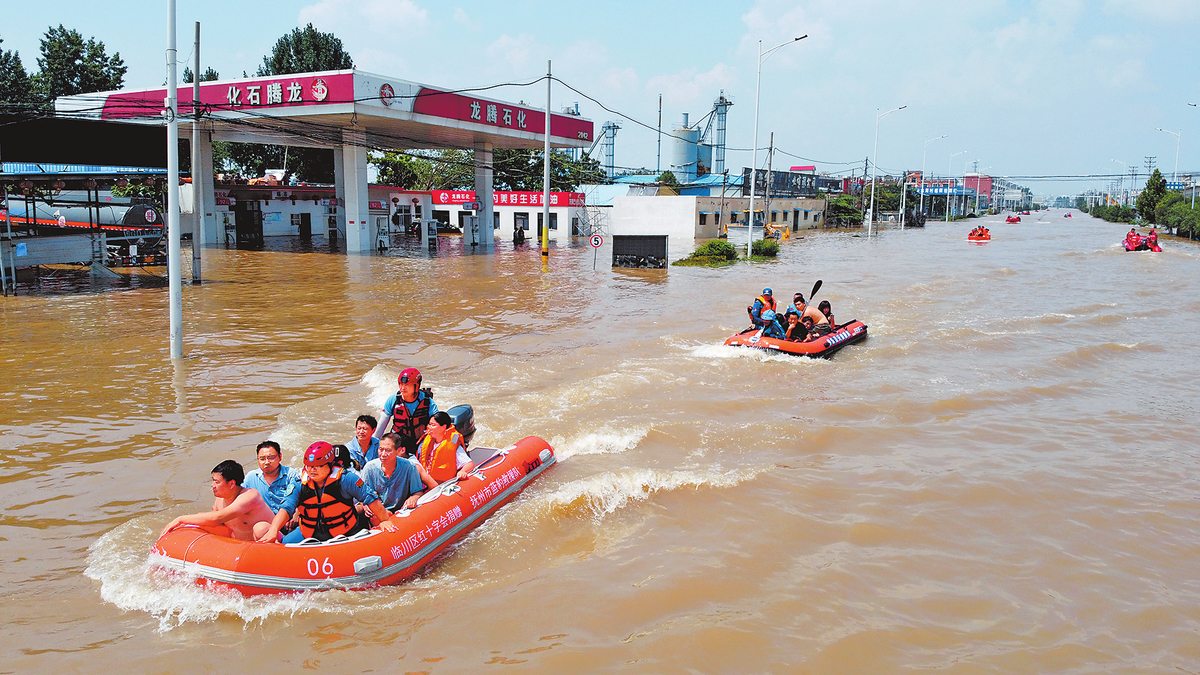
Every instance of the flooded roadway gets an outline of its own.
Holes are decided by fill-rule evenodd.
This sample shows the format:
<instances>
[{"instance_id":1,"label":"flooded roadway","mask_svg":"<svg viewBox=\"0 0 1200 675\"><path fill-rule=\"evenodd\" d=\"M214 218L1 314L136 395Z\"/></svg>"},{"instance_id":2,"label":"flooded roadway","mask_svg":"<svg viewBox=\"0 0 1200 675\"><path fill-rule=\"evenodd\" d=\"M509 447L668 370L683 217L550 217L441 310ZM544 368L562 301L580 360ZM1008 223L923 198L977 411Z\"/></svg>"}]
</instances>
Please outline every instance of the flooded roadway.
<instances>
[{"instance_id":1,"label":"flooded roadway","mask_svg":"<svg viewBox=\"0 0 1200 675\"><path fill-rule=\"evenodd\" d=\"M0 671L25 673L78 672L120 666L133 672L195 673L301 667L343 672L465 672L508 663L521 672L611 671L656 672L1194 672L1200 669L1200 458L1194 430L1200 361L1200 248L1166 237L1163 254L1127 253L1119 246L1126 228L1057 210L1011 225L989 217L993 240L982 246L965 242L973 222L863 235L813 231L784 244L778 262L639 272L593 268L591 248L555 249L546 275L535 250L440 258L205 250L205 285L184 288L185 361L169 362L166 288L8 298L0 304L0 409L4 615ZM253 447L267 436L281 441L289 465L312 440L349 440L355 415L377 411L405 365L421 368L440 405L475 404L479 444L506 444L531 433L552 441L562 462L414 582L394 588L248 600L178 583L145 568L156 532L174 515L209 508L209 468L231 456L253 467ZM745 306L764 285L787 297L820 279L839 321L862 319L871 337L823 362L720 346L745 323Z\"/></svg>"}]
</instances>

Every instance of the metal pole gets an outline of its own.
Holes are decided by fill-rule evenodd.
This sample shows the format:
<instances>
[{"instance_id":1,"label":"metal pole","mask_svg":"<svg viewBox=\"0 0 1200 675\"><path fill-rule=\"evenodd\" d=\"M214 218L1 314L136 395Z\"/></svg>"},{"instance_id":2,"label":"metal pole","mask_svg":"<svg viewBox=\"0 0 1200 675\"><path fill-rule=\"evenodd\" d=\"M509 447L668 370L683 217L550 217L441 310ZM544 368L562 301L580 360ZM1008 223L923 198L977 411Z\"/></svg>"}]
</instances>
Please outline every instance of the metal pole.
<instances>
[{"instance_id":1,"label":"metal pole","mask_svg":"<svg viewBox=\"0 0 1200 675\"><path fill-rule=\"evenodd\" d=\"M764 240L766 237L766 227L768 220L768 213L770 209L770 202L772 179L773 140L773 132L769 133L769 141L766 180L764 194L764 199L765 203L764 210Z\"/></svg>"},{"instance_id":2,"label":"metal pole","mask_svg":"<svg viewBox=\"0 0 1200 675\"><path fill-rule=\"evenodd\" d=\"M7 277L4 271L3 245L0 243L0 288L2 288L3 296L7 298ZM4 213L6 224L9 220L8 208L9 210L7 187L7 183L3 183ZM0 173L3 173L3 166L2 157L0 157ZM13 280L15 292L15 274ZM11 232L11 225L9 224L9 232ZM11 246L11 234L9 238Z\"/></svg>"},{"instance_id":3,"label":"metal pole","mask_svg":"<svg viewBox=\"0 0 1200 675\"><path fill-rule=\"evenodd\" d=\"M173 359L182 358L182 310L181 287L179 183L177 84L176 61L177 57L176 38L176 0L167 0L167 98L166 102L167 128L167 174L166 178L167 196L168 262L170 337L170 354Z\"/></svg>"},{"instance_id":4,"label":"metal pole","mask_svg":"<svg viewBox=\"0 0 1200 675\"><path fill-rule=\"evenodd\" d=\"M920 188L921 189L920 202L919 210L923 213L924 190L926 181L926 176L925 172L927 151L928 144L933 141L948 137L947 134L930 139L926 139L923 153L923 157Z\"/></svg>"},{"instance_id":5,"label":"metal pole","mask_svg":"<svg viewBox=\"0 0 1200 675\"><path fill-rule=\"evenodd\" d=\"M548 272L549 253L548 249L549 231L550 164L551 104L551 61L547 61L547 86L545 131L543 184L543 216L542 239L542 252L543 272Z\"/></svg>"},{"instance_id":6,"label":"metal pole","mask_svg":"<svg viewBox=\"0 0 1200 675\"><path fill-rule=\"evenodd\" d=\"M965 150L951 155L948 163L947 182L948 183L946 197L946 223L949 223L950 219L950 205L952 184L952 162L953 158L961 154L966 154ZM964 167L964 174L965 172L965 165Z\"/></svg>"},{"instance_id":7,"label":"metal pole","mask_svg":"<svg viewBox=\"0 0 1200 675\"><path fill-rule=\"evenodd\" d=\"M657 148L656 171L656 181L661 172L661 141L662 103L662 94L660 93L659 101L658 118Z\"/></svg>"},{"instance_id":8,"label":"metal pole","mask_svg":"<svg viewBox=\"0 0 1200 675\"><path fill-rule=\"evenodd\" d=\"M906 108L906 104L880 115L877 110L875 129L875 133L874 152L872 162L871 196L870 207L868 213L870 220L868 228L868 237L872 233L874 218L875 186L875 181L877 169L876 165L878 140L879 120L889 114Z\"/></svg>"},{"instance_id":9,"label":"metal pole","mask_svg":"<svg viewBox=\"0 0 1200 675\"><path fill-rule=\"evenodd\" d=\"M909 171L905 170L902 182L902 190L900 208L900 219L901 229L905 230L905 208L907 187L909 175Z\"/></svg>"},{"instance_id":10,"label":"metal pole","mask_svg":"<svg viewBox=\"0 0 1200 675\"><path fill-rule=\"evenodd\" d=\"M873 231L875 191L875 182L877 170L876 164L877 158L878 134L880 115L877 107L876 112L874 146L872 160L871 187L871 194L870 205L867 213L868 221L868 236L870 237Z\"/></svg>"},{"instance_id":11,"label":"metal pole","mask_svg":"<svg viewBox=\"0 0 1200 675\"><path fill-rule=\"evenodd\" d=\"M753 236L754 212L754 193L757 159L757 135L759 123L759 109L761 85L761 67L763 60L762 41L759 40L758 45L759 49L756 79L756 95L755 116L752 147L752 159L749 180L750 195L748 221L748 234L746 254L749 258ZM768 50L765 54L768 56L776 50L786 45L807 38L806 34L780 44Z\"/></svg>"},{"instance_id":12,"label":"metal pole","mask_svg":"<svg viewBox=\"0 0 1200 675\"><path fill-rule=\"evenodd\" d=\"M200 229L204 226L203 197L200 192L200 188L203 183L196 181L201 168L199 145L200 127L200 22L196 21L195 26L193 84L193 92L192 103L194 118L192 125L191 156L191 166L193 201L192 264L192 283L200 283L202 279L202 266L200 240Z\"/></svg>"},{"instance_id":13,"label":"metal pole","mask_svg":"<svg viewBox=\"0 0 1200 675\"><path fill-rule=\"evenodd\" d=\"M4 271L3 245L0 245L0 284L3 288L3 295L7 298L7 277ZM3 190L5 217L5 221L9 224L8 229L11 234L11 223L9 223L9 216L8 212L9 206L7 188L7 183L3 183ZM2 162L0 162L0 172L2 172ZM15 292L15 274L13 280ZM9 239L11 246L11 235Z\"/></svg>"},{"instance_id":14,"label":"metal pole","mask_svg":"<svg viewBox=\"0 0 1200 675\"><path fill-rule=\"evenodd\" d=\"M747 220L748 235L746 249L746 257L750 257L752 249L755 196L755 184L757 161L757 135L759 123L759 107L761 83L762 41L758 40L758 54L756 84L756 100L752 147L752 159L748 181L750 193L749 202L749 208Z\"/></svg>"}]
</instances>

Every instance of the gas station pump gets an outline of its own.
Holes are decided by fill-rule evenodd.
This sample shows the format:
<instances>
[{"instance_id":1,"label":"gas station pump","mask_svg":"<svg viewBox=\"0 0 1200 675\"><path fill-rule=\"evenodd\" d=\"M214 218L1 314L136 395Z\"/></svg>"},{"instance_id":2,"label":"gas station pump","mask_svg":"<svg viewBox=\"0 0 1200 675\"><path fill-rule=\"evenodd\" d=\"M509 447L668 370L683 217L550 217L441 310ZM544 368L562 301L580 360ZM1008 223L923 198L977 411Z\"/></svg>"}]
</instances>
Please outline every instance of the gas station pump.
<instances>
[{"instance_id":1,"label":"gas station pump","mask_svg":"<svg viewBox=\"0 0 1200 675\"><path fill-rule=\"evenodd\" d=\"M480 205L478 202L469 202L462 205L464 210L477 212L475 214L467 217L467 225L470 231L471 241L472 248L479 246L479 218L478 213Z\"/></svg>"}]
</instances>

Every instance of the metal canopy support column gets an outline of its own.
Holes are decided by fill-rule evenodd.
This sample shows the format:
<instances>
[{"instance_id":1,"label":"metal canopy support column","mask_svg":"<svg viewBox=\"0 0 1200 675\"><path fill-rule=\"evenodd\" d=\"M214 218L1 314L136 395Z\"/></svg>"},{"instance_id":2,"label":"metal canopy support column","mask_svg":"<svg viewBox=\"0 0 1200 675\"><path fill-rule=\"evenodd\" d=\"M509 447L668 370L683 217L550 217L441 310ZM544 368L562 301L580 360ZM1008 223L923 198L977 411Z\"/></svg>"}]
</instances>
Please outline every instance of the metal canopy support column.
<instances>
[{"instance_id":1,"label":"metal canopy support column","mask_svg":"<svg viewBox=\"0 0 1200 675\"><path fill-rule=\"evenodd\" d=\"M474 147L475 155L475 192L479 207L477 211L479 230L477 241L482 249L491 249L494 245L494 216L493 183L494 179L493 160L493 145L489 142L476 142ZM469 236L468 232L463 235Z\"/></svg>"},{"instance_id":2,"label":"metal canopy support column","mask_svg":"<svg viewBox=\"0 0 1200 675\"><path fill-rule=\"evenodd\" d=\"M216 209L213 158L212 133L201 125L201 131L192 139L196 146L199 159L197 167L193 172L193 208L195 212L195 223L198 230L199 242L202 247L223 243L223 231L219 232L215 216ZM198 235L194 231L193 238Z\"/></svg>"},{"instance_id":3,"label":"metal canopy support column","mask_svg":"<svg viewBox=\"0 0 1200 675\"><path fill-rule=\"evenodd\" d=\"M337 191L339 203L339 215L344 214L346 249L348 253L370 253L376 237L373 224L369 222L367 164L367 151L364 132L344 129L342 133L343 145L335 153L341 156L339 175L341 179Z\"/></svg>"}]
</instances>

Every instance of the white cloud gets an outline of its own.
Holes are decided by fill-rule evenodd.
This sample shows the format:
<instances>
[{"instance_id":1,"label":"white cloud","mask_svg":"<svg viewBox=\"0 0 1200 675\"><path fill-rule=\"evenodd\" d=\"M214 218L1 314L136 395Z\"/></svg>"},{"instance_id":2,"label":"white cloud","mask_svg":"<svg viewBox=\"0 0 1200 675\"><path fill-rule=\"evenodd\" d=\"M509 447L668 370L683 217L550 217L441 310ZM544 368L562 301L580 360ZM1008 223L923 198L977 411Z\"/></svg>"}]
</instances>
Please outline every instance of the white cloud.
<instances>
[{"instance_id":1,"label":"white cloud","mask_svg":"<svg viewBox=\"0 0 1200 675\"><path fill-rule=\"evenodd\" d=\"M737 70L723 63L719 63L706 72L698 72L694 68L676 73L661 75L648 80L645 87L646 93L662 93L665 101L670 101L672 107L694 105L700 102L710 102L721 88L729 88L736 80Z\"/></svg>"},{"instance_id":2,"label":"white cloud","mask_svg":"<svg viewBox=\"0 0 1200 675\"><path fill-rule=\"evenodd\" d=\"M490 61L501 61L509 66L509 70L522 73L527 72L532 66L532 52L537 43L531 35L523 34L514 37L507 34L503 34L487 46L486 53Z\"/></svg>"},{"instance_id":3,"label":"white cloud","mask_svg":"<svg viewBox=\"0 0 1200 675\"><path fill-rule=\"evenodd\" d=\"M481 31L482 25L480 22L472 20L466 11L458 6L453 13L453 21L457 24L464 30L475 33Z\"/></svg>"}]
</instances>

